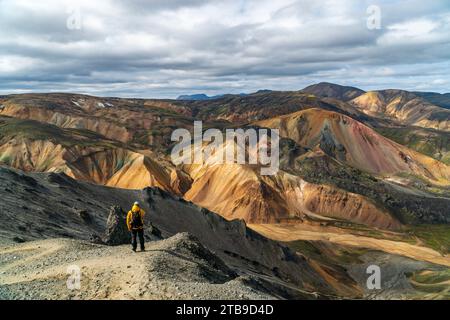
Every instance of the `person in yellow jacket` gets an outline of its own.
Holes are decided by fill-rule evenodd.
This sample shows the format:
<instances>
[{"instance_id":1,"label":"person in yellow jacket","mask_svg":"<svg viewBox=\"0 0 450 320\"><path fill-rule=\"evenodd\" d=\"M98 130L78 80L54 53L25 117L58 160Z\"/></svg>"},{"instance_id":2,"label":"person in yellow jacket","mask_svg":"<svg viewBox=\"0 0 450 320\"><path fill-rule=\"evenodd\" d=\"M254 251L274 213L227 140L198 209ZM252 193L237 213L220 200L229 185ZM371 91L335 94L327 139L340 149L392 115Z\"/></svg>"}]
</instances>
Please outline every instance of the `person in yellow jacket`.
<instances>
[{"instance_id":1,"label":"person in yellow jacket","mask_svg":"<svg viewBox=\"0 0 450 320\"><path fill-rule=\"evenodd\" d=\"M137 246L137 237L139 237L140 247L141 251L145 251L144 240L144 219L145 211L140 208L139 202L135 201L133 205L131 210L127 214L126 222L128 229L131 233L132 239L132 250L136 252Z\"/></svg>"}]
</instances>

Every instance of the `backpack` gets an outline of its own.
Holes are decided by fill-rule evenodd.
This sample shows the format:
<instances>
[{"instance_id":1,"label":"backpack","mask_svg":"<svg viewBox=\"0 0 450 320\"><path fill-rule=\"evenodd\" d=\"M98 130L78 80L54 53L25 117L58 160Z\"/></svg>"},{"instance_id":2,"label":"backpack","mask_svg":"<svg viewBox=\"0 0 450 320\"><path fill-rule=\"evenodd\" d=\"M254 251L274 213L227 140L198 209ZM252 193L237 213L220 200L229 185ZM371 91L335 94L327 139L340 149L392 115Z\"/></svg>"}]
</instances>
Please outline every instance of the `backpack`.
<instances>
[{"instance_id":1,"label":"backpack","mask_svg":"<svg viewBox=\"0 0 450 320\"><path fill-rule=\"evenodd\" d=\"M141 217L140 210L138 211L132 211L131 222L132 229L133 228L138 228L143 227L143 225Z\"/></svg>"}]
</instances>

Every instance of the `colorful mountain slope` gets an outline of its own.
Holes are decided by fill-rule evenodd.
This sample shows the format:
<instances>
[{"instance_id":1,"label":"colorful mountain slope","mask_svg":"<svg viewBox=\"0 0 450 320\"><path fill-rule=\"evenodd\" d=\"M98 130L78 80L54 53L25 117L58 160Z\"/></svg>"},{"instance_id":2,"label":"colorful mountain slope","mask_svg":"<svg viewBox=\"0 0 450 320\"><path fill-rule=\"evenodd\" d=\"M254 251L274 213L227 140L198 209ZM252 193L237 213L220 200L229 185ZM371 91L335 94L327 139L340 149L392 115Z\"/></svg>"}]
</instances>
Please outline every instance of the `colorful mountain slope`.
<instances>
[{"instance_id":1,"label":"colorful mountain slope","mask_svg":"<svg viewBox=\"0 0 450 320\"><path fill-rule=\"evenodd\" d=\"M188 178L178 174L173 165L154 154L151 158L128 148L119 142L112 141L89 131L73 129L63 129L56 126L30 120L23 120L6 117L0 117L0 163L8 165L26 171L51 172L63 172L69 176L77 179L110 186L134 189L139 189L149 186L156 186L180 195L185 191L180 189L180 185L186 185L184 180Z\"/></svg>"},{"instance_id":2,"label":"colorful mountain slope","mask_svg":"<svg viewBox=\"0 0 450 320\"><path fill-rule=\"evenodd\" d=\"M432 104L412 93L400 90L382 90L380 91L370 91L350 101L350 103L365 113L377 117L384 117L395 120L402 124L407 125L435 129L445 131L450 131L450 111Z\"/></svg>"},{"instance_id":3,"label":"colorful mountain slope","mask_svg":"<svg viewBox=\"0 0 450 320\"><path fill-rule=\"evenodd\" d=\"M448 185L450 180L450 167L436 160L409 149L382 136L367 126L345 115L319 109L310 109L254 123L259 126L279 129L282 136L292 139L302 146L310 148L319 147L327 154L366 172L384 175L407 173L418 175L437 184Z\"/></svg>"}]
</instances>

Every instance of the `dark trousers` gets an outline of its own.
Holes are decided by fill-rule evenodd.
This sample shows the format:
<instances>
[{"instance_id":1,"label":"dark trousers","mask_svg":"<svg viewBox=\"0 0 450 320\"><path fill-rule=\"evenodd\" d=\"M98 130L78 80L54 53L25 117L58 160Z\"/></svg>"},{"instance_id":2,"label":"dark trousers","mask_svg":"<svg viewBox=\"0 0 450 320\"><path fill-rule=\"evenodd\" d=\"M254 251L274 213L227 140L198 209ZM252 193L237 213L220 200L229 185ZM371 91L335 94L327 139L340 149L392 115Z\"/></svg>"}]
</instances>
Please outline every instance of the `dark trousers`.
<instances>
[{"instance_id":1,"label":"dark trousers","mask_svg":"<svg viewBox=\"0 0 450 320\"><path fill-rule=\"evenodd\" d=\"M133 250L136 250L137 248L137 236L139 239L140 245L140 249L143 250L145 249L144 244L144 230L142 229L133 229L131 230L132 240L132 246Z\"/></svg>"}]
</instances>

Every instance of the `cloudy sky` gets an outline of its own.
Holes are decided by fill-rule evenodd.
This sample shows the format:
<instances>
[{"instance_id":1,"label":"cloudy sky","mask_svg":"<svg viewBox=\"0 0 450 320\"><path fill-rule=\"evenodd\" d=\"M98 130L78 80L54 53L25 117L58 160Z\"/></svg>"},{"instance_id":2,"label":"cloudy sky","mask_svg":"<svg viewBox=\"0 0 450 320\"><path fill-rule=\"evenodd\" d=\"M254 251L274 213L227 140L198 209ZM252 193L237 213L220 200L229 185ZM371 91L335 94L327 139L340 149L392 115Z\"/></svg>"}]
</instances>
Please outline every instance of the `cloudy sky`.
<instances>
[{"instance_id":1,"label":"cloudy sky","mask_svg":"<svg viewBox=\"0 0 450 320\"><path fill-rule=\"evenodd\" d=\"M98 95L170 98L183 94L200 93L210 94L252 92L260 89L297 90L316 82L325 81L357 86L365 89L398 88L413 90L450 92L450 0L438 0L322 0L235 0L218 1L210 0L92 0L70 1L0 0L0 93L68 91ZM377 20L377 9L382 20Z\"/></svg>"}]
</instances>

